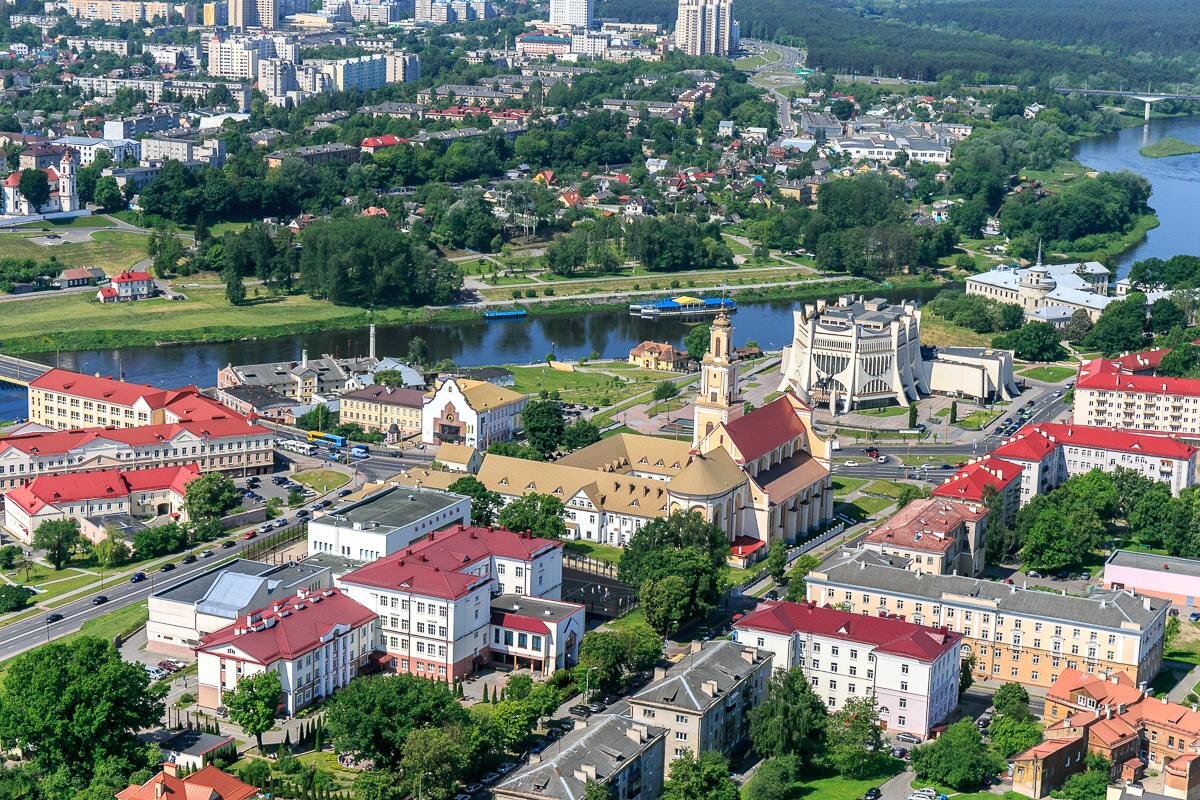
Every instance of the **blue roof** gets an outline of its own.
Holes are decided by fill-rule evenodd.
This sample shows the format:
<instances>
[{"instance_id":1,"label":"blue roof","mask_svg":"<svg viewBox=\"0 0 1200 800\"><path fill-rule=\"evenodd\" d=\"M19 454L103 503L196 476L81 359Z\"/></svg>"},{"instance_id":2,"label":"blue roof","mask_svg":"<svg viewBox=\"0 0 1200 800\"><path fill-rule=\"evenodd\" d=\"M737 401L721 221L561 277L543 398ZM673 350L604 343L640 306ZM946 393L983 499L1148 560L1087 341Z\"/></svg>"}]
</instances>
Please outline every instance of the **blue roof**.
<instances>
[{"instance_id":1,"label":"blue roof","mask_svg":"<svg viewBox=\"0 0 1200 800\"><path fill-rule=\"evenodd\" d=\"M736 308L736 303L730 298L703 298L703 307L706 309L719 308L723 307L728 308ZM651 307L659 309L675 309L689 307L695 307L693 303L685 305L678 302L673 298L661 298L653 303Z\"/></svg>"}]
</instances>

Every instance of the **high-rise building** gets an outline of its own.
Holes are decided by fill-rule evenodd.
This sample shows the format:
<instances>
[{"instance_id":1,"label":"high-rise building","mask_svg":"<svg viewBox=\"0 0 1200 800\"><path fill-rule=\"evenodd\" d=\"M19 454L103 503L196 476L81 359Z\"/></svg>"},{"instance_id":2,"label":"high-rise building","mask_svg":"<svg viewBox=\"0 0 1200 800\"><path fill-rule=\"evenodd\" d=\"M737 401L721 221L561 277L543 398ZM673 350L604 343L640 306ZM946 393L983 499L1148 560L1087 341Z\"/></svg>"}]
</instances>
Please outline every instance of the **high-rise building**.
<instances>
[{"instance_id":1,"label":"high-rise building","mask_svg":"<svg viewBox=\"0 0 1200 800\"><path fill-rule=\"evenodd\" d=\"M568 25L585 29L591 26L593 15L593 0L550 0L549 17L551 25Z\"/></svg>"},{"instance_id":2,"label":"high-rise building","mask_svg":"<svg viewBox=\"0 0 1200 800\"><path fill-rule=\"evenodd\" d=\"M257 28L273 29L277 27L279 19L279 11L277 0L228 0L228 23L233 27L241 29Z\"/></svg>"},{"instance_id":3,"label":"high-rise building","mask_svg":"<svg viewBox=\"0 0 1200 800\"><path fill-rule=\"evenodd\" d=\"M732 0L679 0L675 37L677 47L689 55L729 55L733 49L733 39Z\"/></svg>"}]
</instances>

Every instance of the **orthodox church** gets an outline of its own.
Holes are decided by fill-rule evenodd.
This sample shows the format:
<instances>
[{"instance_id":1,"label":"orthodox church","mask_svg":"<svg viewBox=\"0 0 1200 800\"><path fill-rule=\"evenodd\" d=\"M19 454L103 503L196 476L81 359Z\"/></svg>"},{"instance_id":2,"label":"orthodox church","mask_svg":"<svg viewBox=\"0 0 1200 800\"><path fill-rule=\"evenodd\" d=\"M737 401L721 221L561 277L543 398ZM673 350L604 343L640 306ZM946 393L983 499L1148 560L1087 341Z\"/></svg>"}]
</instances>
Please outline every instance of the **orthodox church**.
<instances>
[{"instance_id":1,"label":"orthodox church","mask_svg":"<svg viewBox=\"0 0 1200 800\"><path fill-rule=\"evenodd\" d=\"M50 166L43 169L50 187L50 196L47 202L39 208L33 208L31 204L21 193L19 187L21 172L15 171L8 175L3 184L3 205L0 211L4 216L32 216L76 212L82 210L77 191L76 164L74 152L68 148L63 154L58 167Z\"/></svg>"}]
</instances>

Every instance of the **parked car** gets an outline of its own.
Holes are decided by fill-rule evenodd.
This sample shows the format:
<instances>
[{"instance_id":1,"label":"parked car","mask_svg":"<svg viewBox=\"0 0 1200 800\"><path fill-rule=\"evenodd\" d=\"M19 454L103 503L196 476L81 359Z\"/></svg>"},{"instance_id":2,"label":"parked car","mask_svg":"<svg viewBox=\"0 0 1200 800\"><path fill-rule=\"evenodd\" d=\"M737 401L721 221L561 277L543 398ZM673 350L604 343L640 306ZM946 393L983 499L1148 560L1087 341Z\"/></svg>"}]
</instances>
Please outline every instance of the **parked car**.
<instances>
[{"instance_id":1,"label":"parked car","mask_svg":"<svg viewBox=\"0 0 1200 800\"><path fill-rule=\"evenodd\" d=\"M593 714L598 714L605 710L606 704L594 701L586 704L587 709Z\"/></svg>"},{"instance_id":2,"label":"parked car","mask_svg":"<svg viewBox=\"0 0 1200 800\"><path fill-rule=\"evenodd\" d=\"M60 621L64 618L63 614L56 612L54 612L46 616L45 621L47 625Z\"/></svg>"},{"instance_id":3,"label":"parked car","mask_svg":"<svg viewBox=\"0 0 1200 800\"><path fill-rule=\"evenodd\" d=\"M568 711L570 714L584 718L587 718L592 713L588 707L582 704L578 704L570 707Z\"/></svg>"},{"instance_id":4,"label":"parked car","mask_svg":"<svg viewBox=\"0 0 1200 800\"><path fill-rule=\"evenodd\" d=\"M172 660L166 660L158 662L158 667L163 670L169 673L177 671L181 668L178 663Z\"/></svg>"},{"instance_id":5,"label":"parked car","mask_svg":"<svg viewBox=\"0 0 1200 800\"><path fill-rule=\"evenodd\" d=\"M155 681L160 680L167 677L168 673L160 667L153 667L149 665L145 665L144 669L151 679Z\"/></svg>"},{"instance_id":6,"label":"parked car","mask_svg":"<svg viewBox=\"0 0 1200 800\"><path fill-rule=\"evenodd\" d=\"M172 562L167 562L162 565L159 569L159 573L164 573L175 570L175 566Z\"/></svg>"},{"instance_id":7,"label":"parked car","mask_svg":"<svg viewBox=\"0 0 1200 800\"><path fill-rule=\"evenodd\" d=\"M914 797L919 797L936 798L938 794L937 790L931 787L924 787L912 793Z\"/></svg>"},{"instance_id":8,"label":"parked car","mask_svg":"<svg viewBox=\"0 0 1200 800\"><path fill-rule=\"evenodd\" d=\"M129 582L134 584L139 583L145 580L146 576L144 572L139 571L132 574L130 578Z\"/></svg>"},{"instance_id":9,"label":"parked car","mask_svg":"<svg viewBox=\"0 0 1200 800\"><path fill-rule=\"evenodd\" d=\"M103 595L98 595L92 598L91 603L94 606L98 606L103 604L107 602L108 600L107 596Z\"/></svg>"},{"instance_id":10,"label":"parked car","mask_svg":"<svg viewBox=\"0 0 1200 800\"><path fill-rule=\"evenodd\" d=\"M287 524L287 520L284 518L278 518L273 524L273 528L277 529L285 527Z\"/></svg>"},{"instance_id":11,"label":"parked car","mask_svg":"<svg viewBox=\"0 0 1200 800\"><path fill-rule=\"evenodd\" d=\"M496 782L502 776L497 772L489 772L481 778L481 782L486 785L490 785Z\"/></svg>"},{"instance_id":12,"label":"parked car","mask_svg":"<svg viewBox=\"0 0 1200 800\"><path fill-rule=\"evenodd\" d=\"M353 490L348 488L343 488L337 492L337 497L343 498L353 493Z\"/></svg>"},{"instance_id":13,"label":"parked car","mask_svg":"<svg viewBox=\"0 0 1200 800\"><path fill-rule=\"evenodd\" d=\"M299 519L306 519L310 517L310 511L303 509L301 509L296 512L296 517Z\"/></svg>"},{"instance_id":14,"label":"parked car","mask_svg":"<svg viewBox=\"0 0 1200 800\"><path fill-rule=\"evenodd\" d=\"M863 794L863 800L878 800L882 795L881 790L877 787L871 787Z\"/></svg>"},{"instance_id":15,"label":"parked car","mask_svg":"<svg viewBox=\"0 0 1200 800\"><path fill-rule=\"evenodd\" d=\"M898 759L903 759L907 757L908 749L900 746L895 746L890 749L891 756Z\"/></svg>"},{"instance_id":16,"label":"parked car","mask_svg":"<svg viewBox=\"0 0 1200 800\"><path fill-rule=\"evenodd\" d=\"M1035 570L1031 570L1026 573L1027 577L1032 578L1039 579L1043 578L1042 574Z\"/></svg>"},{"instance_id":17,"label":"parked car","mask_svg":"<svg viewBox=\"0 0 1200 800\"><path fill-rule=\"evenodd\" d=\"M498 766L497 770L502 776L510 773L517 768L518 765L514 762L505 762Z\"/></svg>"},{"instance_id":18,"label":"parked car","mask_svg":"<svg viewBox=\"0 0 1200 800\"><path fill-rule=\"evenodd\" d=\"M1200 612L1191 612L1188 617L1189 622L1200 622Z\"/></svg>"},{"instance_id":19,"label":"parked car","mask_svg":"<svg viewBox=\"0 0 1200 800\"><path fill-rule=\"evenodd\" d=\"M919 744L922 740L912 733L902 732L895 736L896 741L908 744Z\"/></svg>"},{"instance_id":20,"label":"parked car","mask_svg":"<svg viewBox=\"0 0 1200 800\"><path fill-rule=\"evenodd\" d=\"M777 590L771 589L773 590L768 591L764 597L767 600L776 601L780 599L780 595Z\"/></svg>"}]
</instances>

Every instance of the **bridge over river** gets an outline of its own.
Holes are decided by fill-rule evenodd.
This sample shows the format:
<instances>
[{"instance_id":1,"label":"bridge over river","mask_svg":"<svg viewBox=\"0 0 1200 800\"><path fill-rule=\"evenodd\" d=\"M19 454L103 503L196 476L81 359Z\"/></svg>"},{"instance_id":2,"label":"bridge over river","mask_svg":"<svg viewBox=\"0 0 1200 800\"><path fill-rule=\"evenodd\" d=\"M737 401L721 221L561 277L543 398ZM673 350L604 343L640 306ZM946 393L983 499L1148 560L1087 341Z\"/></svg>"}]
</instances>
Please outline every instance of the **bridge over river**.
<instances>
[{"instance_id":1,"label":"bridge over river","mask_svg":"<svg viewBox=\"0 0 1200 800\"><path fill-rule=\"evenodd\" d=\"M1057 92L1065 94L1072 94L1132 98L1144 103L1146 121L1150 121L1150 110L1153 103L1165 100L1200 100L1200 95L1188 93L1165 93L1129 91L1120 90L1060 87L1056 87Z\"/></svg>"},{"instance_id":2,"label":"bridge over river","mask_svg":"<svg viewBox=\"0 0 1200 800\"><path fill-rule=\"evenodd\" d=\"M49 371L50 367L40 363L13 356L0 354L0 382L23 387L27 387L29 383Z\"/></svg>"}]
</instances>

